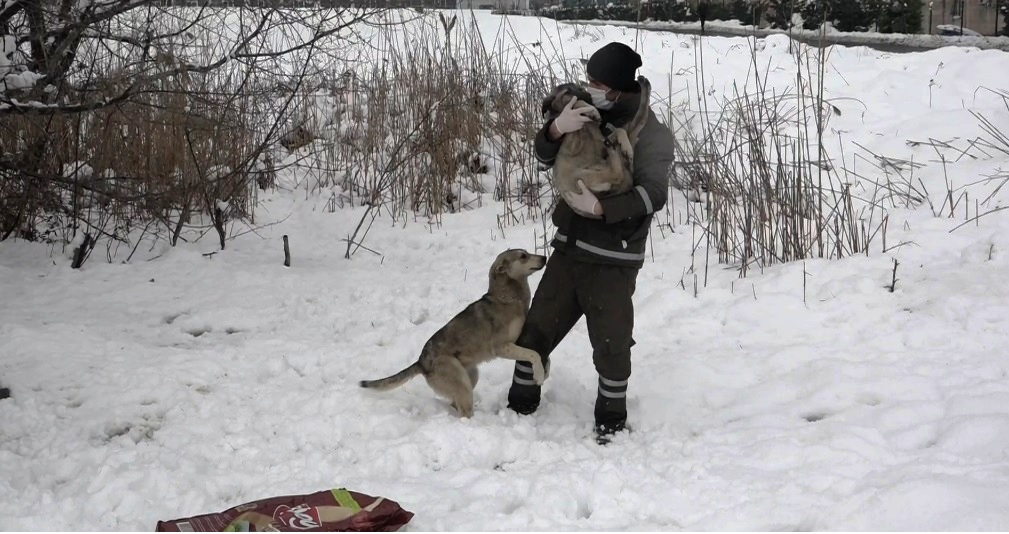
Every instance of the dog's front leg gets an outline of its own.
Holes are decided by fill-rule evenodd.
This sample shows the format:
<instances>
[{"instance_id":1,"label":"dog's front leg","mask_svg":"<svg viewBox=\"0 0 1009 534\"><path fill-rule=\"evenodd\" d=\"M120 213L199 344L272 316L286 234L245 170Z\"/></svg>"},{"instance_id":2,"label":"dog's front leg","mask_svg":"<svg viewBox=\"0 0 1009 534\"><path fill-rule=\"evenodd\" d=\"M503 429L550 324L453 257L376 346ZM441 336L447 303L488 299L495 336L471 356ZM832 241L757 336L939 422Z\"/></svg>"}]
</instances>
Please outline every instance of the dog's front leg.
<instances>
[{"instance_id":1,"label":"dog's front leg","mask_svg":"<svg viewBox=\"0 0 1009 534\"><path fill-rule=\"evenodd\" d=\"M622 128L618 128L611 134L615 139L620 153L622 157L628 164L632 168L634 154L633 147L630 142L629 138L625 129Z\"/></svg>"},{"instance_id":2,"label":"dog's front leg","mask_svg":"<svg viewBox=\"0 0 1009 534\"><path fill-rule=\"evenodd\" d=\"M545 380L546 376L541 356L535 351L515 345L513 342L502 346L497 352L497 355L502 358L513 360L529 362L533 368L534 381L538 384L542 384Z\"/></svg>"}]
</instances>

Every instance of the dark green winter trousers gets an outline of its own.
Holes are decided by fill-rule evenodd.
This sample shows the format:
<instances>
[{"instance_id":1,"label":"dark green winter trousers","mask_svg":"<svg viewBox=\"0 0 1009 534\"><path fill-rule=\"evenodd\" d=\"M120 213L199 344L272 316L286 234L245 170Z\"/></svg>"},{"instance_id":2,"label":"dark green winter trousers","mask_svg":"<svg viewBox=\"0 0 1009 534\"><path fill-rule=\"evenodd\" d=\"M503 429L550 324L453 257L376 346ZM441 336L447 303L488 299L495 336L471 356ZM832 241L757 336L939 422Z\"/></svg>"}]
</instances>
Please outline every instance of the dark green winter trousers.
<instances>
[{"instance_id":1,"label":"dark green winter trousers","mask_svg":"<svg viewBox=\"0 0 1009 534\"><path fill-rule=\"evenodd\" d=\"M595 414L596 426L623 428L627 416L626 407L627 386L631 371L631 348L635 343L632 337L634 319L632 298L635 288L638 268L575 261L563 252L555 251L549 260L534 295L524 327L516 343L539 353L546 365L551 353L584 314L593 351L593 362L598 375L598 386ZM532 413L539 406L540 388L533 380L532 368L527 362L517 362L509 395L509 407L520 413Z\"/></svg>"}]
</instances>

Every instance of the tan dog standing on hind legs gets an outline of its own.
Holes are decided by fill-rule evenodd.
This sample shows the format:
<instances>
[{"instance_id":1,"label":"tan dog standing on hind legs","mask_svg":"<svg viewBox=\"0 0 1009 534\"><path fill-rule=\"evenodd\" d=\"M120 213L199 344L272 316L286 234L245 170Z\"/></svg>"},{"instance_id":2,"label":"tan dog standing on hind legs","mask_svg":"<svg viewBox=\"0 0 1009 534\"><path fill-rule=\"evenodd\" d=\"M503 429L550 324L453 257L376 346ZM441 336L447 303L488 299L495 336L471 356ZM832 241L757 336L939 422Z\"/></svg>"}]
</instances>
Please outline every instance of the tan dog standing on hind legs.
<instances>
[{"instance_id":1,"label":"tan dog standing on hind legs","mask_svg":"<svg viewBox=\"0 0 1009 534\"><path fill-rule=\"evenodd\" d=\"M470 304L433 335L425 344L418 360L398 373L382 379L360 382L361 387L380 390L389 390L401 386L417 375L422 375L436 393L452 401L452 405L463 418L473 416L473 391L479 377L477 365L496 358L527 362L533 366L536 383L542 384L546 376L540 355L535 351L520 347L514 343L522 329L530 305L531 295L528 278L533 273L543 268L546 263L544 256L530 254L522 249L509 249L498 255L490 268L488 291L482 298Z\"/></svg>"}]
</instances>

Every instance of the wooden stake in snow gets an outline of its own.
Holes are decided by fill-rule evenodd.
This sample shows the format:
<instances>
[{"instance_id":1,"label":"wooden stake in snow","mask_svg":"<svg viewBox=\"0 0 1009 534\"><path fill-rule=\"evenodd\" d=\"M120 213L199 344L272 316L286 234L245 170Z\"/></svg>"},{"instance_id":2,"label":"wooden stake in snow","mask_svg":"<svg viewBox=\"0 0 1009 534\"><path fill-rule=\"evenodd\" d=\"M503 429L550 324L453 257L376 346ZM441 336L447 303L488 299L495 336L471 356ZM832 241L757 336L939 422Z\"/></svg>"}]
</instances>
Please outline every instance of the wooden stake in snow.
<instances>
[{"instance_id":1,"label":"wooden stake in snow","mask_svg":"<svg viewBox=\"0 0 1009 534\"><path fill-rule=\"evenodd\" d=\"M896 281L898 280L896 277L897 268L899 264L897 260L894 257L893 262L892 280L891 284L888 288L889 292L893 293L895 290Z\"/></svg>"},{"instance_id":2,"label":"wooden stake in snow","mask_svg":"<svg viewBox=\"0 0 1009 534\"><path fill-rule=\"evenodd\" d=\"M73 259L71 265L72 269L79 269L83 264L89 252L93 245L93 241L89 233L85 233L83 241L79 247L75 250Z\"/></svg>"},{"instance_id":3,"label":"wooden stake in snow","mask_svg":"<svg viewBox=\"0 0 1009 534\"><path fill-rule=\"evenodd\" d=\"M284 263L285 267L290 267L290 255L288 235L283 235L284 253L285 258Z\"/></svg>"}]
</instances>

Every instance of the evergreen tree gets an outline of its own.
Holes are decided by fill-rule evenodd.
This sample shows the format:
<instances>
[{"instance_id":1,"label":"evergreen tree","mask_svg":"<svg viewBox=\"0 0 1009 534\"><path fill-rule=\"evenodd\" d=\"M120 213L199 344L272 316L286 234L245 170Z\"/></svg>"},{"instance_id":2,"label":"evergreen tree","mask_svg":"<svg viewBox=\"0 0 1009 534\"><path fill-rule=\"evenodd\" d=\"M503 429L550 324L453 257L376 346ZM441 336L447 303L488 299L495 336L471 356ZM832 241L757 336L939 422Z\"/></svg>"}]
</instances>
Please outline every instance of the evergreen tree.
<instances>
[{"instance_id":1,"label":"evergreen tree","mask_svg":"<svg viewBox=\"0 0 1009 534\"><path fill-rule=\"evenodd\" d=\"M923 0L895 0L891 6L893 23L892 32L897 33L915 34L921 32L923 17L922 13L923 9Z\"/></svg>"},{"instance_id":2,"label":"evergreen tree","mask_svg":"<svg viewBox=\"0 0 1009 534\"><path fill-rule=\"evenodd\" d=\"M804 0L768 0L764 17L771 27L775 29L789 29L792 25L792 15L800 9L804 5Z\"/></svg>"},{"instance_id":3,"label":"evergreen tree","mask_svg":"<svg viewBox=\"0 0 1009 534\"><path fill-rule=\"evenodd\" d=\"M908 33L921 33L927 30L924 26L927 22L924 16L924 12L925 0L905 0L909 7L906 16Z\"/></svg>"},{"instance_id":4,"label":"evergreen tree","mask_svg":"<svg viewBox=\"0 0 1009 534\"><path fill-rule=\"evenodd\" d=\"M889 12L890 0L861 0L862 7L865 17L864 27L865 31L878 31L880 21L884 14Z\"/></svg>"},{"instance_id":5,"label":"evergreen tree","mask_svg":"<svg viewBox=\"0 0 1009 534\"><path fill-rule=\"evenodd\" d=\"M869 18L866 13L864 3L857 0L832 0L829 12L836 28L840 31L850 32L855 31L864 31L867 25Z\"/></svg>"},{"instance_id":6,"label":"evergreen tree","mask_svg":"<svg viewBox=\"0 0 1009 534\"><path fill-rule=\"evenodd\" d=\"M832 6L830 6L828 0L807 0L800 12L803 19L803 28L809 30L819 29L825 20L830 20L827 14Z\"/></svg>"},{"instance_id":7,"label":"evergreen tree","mask_svg":"<svg viewBox=\"0 0 1009 534\"><path fill-rule=\"evenodd\" d=\"M923 20L923 0L894 0L884 9L879 18L879 31L883 33L903 33L912 34L921 32Z\"/></svg>"},{"instance_id":8,"label":"evergreen tree","mask_svg":"<svg viewBox=\"0 0 1009 534\"><path fill-rule=\"evenodd\" d=\"M730 6L731 13L731 17L737 19L744 25L753 25L759 22L761 14L764 10L764 0L733 0Z\"/></svg>"}]
</instances>

